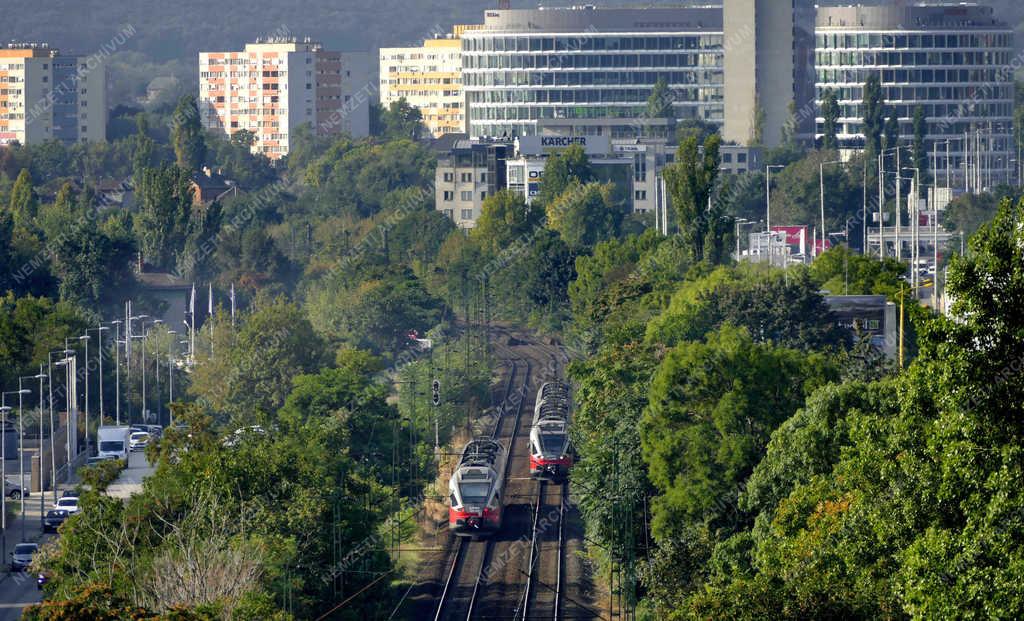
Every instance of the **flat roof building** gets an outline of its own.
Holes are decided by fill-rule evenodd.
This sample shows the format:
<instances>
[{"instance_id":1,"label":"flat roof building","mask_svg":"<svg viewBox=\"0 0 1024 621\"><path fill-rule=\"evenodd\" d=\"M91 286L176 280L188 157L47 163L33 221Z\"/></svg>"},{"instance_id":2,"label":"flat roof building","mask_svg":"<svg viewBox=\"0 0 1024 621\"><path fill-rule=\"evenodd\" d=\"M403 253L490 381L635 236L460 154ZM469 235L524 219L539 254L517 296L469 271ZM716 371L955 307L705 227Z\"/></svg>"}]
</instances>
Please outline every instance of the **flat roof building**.
<instances>
[{"instance_id":1,"label":"flat roof building","mask_svg":"<svg viewBox=\"0 0 1024 621\"><path fill-rule=\"evenodd\" d=\"M843 149L863 149L863 86L870 75L879 75L887 108L886 118L895 110L905 144L912 135L915 109L920 106L927 120L928 162L944 180L947 168L951 177L976 190L1009 178L1016 150L1011 146L1014 97L1014 30L994 17L991 7L964 4L819 7L817 14L816 33L816 97L819 110L827 88L837 95L840 111L838 138ZM818 112L817 135L822 137L824 120Z\"/></svg>"},{"instance_id":2,"label":"flat roof building","mask_svg":"<svg viewBox=\"0 0 1024 621\"><path fill-rule=\"evenodd\" d=\"M468 116L467 125L470 136L514 137L536 135L539 122L550 120L638 119L647 116L647 101L659 79L666 80L671 95L670 106L677 119L697 119L718 124L723 122L722 13L720 8L660 8L633 9L582 7L521 10L487 10L482 28L462 33L463 86Z\"/></svg>"},{"instance_id":3,"label":"flat roof building","mask_svg":"<svg viewBox=\"0 0 1024 621\"><path fill-rule=\"evenodd\" d=\"M230 135L243 129L254 133L253 153L263 153L272 160L288 155L293 130L302 125L309 125L318 136L327 136L347 133L357 138L369 135L369 113L372 85L369 81L369 60L365 53L347 53L324 50L319 42L289 38L274 38L247 44L242 52L203 52L199 54L200 87L199 106L203 127Z\"/></svg>"},{"instance_id":4,"label":"flat roof building","mask_svg":"<svg viewBox=\"0 0 1024 621\"><path fill-rule=\"evenodd\" d=\"M465 133L464 96L462 90L462 61L461 42L457 34L449 37L425 40L422 46L389 48L381 48L379 53L380 75L380 102L385 107L403 98L411 105L421 111L424 125L436 137L450 133ZM469 27L461 27L460 33Z\"/></svg>"},{"instance_id":5,"label":"flat roof building","mask_svg":"<svg viewBox=\"0 0 1024 621\"><path fill-rule=\"evenodd\" d=\"M107 116L106 95L106 70L99 56L61 55L58 50L45 44L24 44L12 43L0 49L0 145L13 143L34 144L54 139L70 144L89 141L105 141Z\"/></svg>"}]
</instances>

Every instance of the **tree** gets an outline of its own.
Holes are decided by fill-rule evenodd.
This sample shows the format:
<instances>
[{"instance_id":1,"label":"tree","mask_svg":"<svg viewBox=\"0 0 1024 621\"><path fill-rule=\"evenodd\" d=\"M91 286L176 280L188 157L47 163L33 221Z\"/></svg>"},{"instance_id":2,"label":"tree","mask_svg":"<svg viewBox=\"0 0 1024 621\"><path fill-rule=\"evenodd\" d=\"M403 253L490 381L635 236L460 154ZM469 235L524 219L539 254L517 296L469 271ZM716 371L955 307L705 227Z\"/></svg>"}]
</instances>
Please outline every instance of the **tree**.
<instances>
[{"instance_id":1,"label":"tree","mask_svg":"<svg viewBox=\"0 0 1024 621\"><path fill-rule=\"evenodd\" d=\"M552 155L546 161L540 190L534 201L543 208L550 204L567 190L574 181L580 184L586 184L595 180L592 168L583 148L578 145L572 145L563 151Z\"/></svg>"},{"instance_id":2,"label":"tree","mask_svg":"<svg viewBox=\"0 0 1024 621\"><path fill-rule=\"evenodd\" d=\"M877 157L881 150L881 138L884 127L884 115L885 103L879 73L871 73L866 80L864 87L864 95L862 107L864 113L863 124L863 132L865 137L867 156L871 159Z\"/></svg>"},{"instance_id":3,"label":"tree","mask_svg":"<svg viewBox=\"0 0 1024 621\"><path fill-rule=\"evenodd\" d=\"M501 190L485 199L476 227L471 231L471 237L483 247L496 254L514 242L528 237L543 223L544 211L535 204L527 205L524 198L519 194L509 190Z\"/></svg>"},{"instance_id":4,"label":"tree","mask_svg":"<svg viewBox=\"0 0 1024 621\"><path fill-rule=\"evenodd\" d=\"M9 208L15 224L27 228L31 228L38 211L38 206L29 169L22 169L17 178L11 190Z\"/></svg>"},{"instance_id":5,"label":"tree","mask_svg":"<svg viewBox=\"0 0 1024 621\"><path fill-rule=\"evenodd\" d=\"M146 262L160 269L172 269L185 243L193 200L189 170L172 165L148 169L143 173L142 184L137 189L139 209L134 226L140 249Z\"/></svg>"},{"instance_id":6,"label":"tree","mask_svg":"<svg viewBox=\"0 0 1024 621\"><path fill-rule=\"evenodd\" d=\"M241 426L263 422L282 405L292 388L292 381L295 377L317 371L327 355L324 342L298 307L279 298L272 300L257 299L254 312L246 316L235 338L216 342L217 354L195 367L191 392L213 412L231 417Z\"/></svg>"},{"instance_id":7,"label":"tree","mask_svg":"<svg viewBox=\"0 0 1024 621\"><path fill-rule=\"evenodd\" d=\"M999 206L997 197L988 193L981 194L965 194L953 199L942 214L942 223L947 230L953 232L962 232L966 238L972 237L983 225L991 221L995 215Z\"/></svg>"},{"instance_id":8,"label":"tree","mask_svg":"<svg viewBox=\"0 0 1024 621\"><path fill-rule=\"evenodd\" d=\"M761 267L743 266L739 268L720 267L704 277L685 282L674 294L667 309L647 324L647 341L671 347L685 341L696 341L726 324L746 328L752 341L805 351L843 348L848 339L818 292L819 286L806 272L786 274Z\"/></svg>"},{"instance_id":9,"label":"tree","mask_svg":"<svg viewBox=\"0 0 1024 621\"><path fill-rule=\"evenodd\" d=\"M647 101L645 113L646 118L651 119L675 119L675 115L672 107L673 95L669 89L668 84L663 76L659 76Z\"/></svg>"},{"instance_id":10,"label":"tree","mask_svg":"<svg viewBox=\"0 0 1024 621\"><path fill-rule=\"evenodd\" d=\"M834 91L830 88L826 89L822 105L822 114L824 118L822 144L822 148L826 150L837 150L839 146L837 135L838 131L838 120L840 116L840 108Z\"/></svg>"},{"instance_id":11,"label":"tree","mask_svg":"<svg viewBox=\"0 0 1024 621\"><path fill-rule=\"evenodd\" d=\"M884 126L884 133L883 150L891 150L898 146L900 142L900 125L896 109L893 108L889 117Z\"/></svg>"},{"instance_id":12,"label":"tree","mask_svg":"<svg viewBox=\"0 0 1024 621\"><path fill-rule=\"evenodd\" d=\"M720 165L719 150L721 139L718 135L714 135L705 140L702 152L698 147L696 138L692 136L688 138L679 146L675 163L665 167L664 175L673 204L677 211L681 235L689 248L694 261L699 262L705 259L705 246L708 234L713 229L709 220L708 208Z\"/></svg>"},{"instance_id":13,"label":"tree","mask_svg":"<svg viewBox=\"0 0 1024 621\"><path fill-rule=\"evenodd\" d=\"M404 139L419 140L427 130L422 122L422 114L419 109L409 104L404 97L392 103L386 108L379 112L380 124L375 133L389 140Z\"/></svg>"},{"instance_id":14,"label":"tree","mask_svg":"<svg viewBox=\"0 0 1024 621\"><path fill-rule=\"evenodd\" d=\"M921 178L924 179L928 176L928 157L926 141L927 131L927 121L923 106L919 105L914 107L913 120L913 135L912 152L913 166L919 169Z\"/></svg>"},{"instance_id":15,"label":"tree","mask_svg":"<svg viewBox=\"0 0 1024 621\"><path fill-rule=\"evenodd\" d=\"M171 122L171 140L174 149L177 165L190 173L197 171L202 167L206 160L207 151L198 108L195 97L190 94L181 97L175 109Z\"/></svg>"},{"instance_id":16,"label":"tree","mask_svg":"<svg viewBox=\"0 0 1024 621\"><path fill-rule=\"evenodd\" d=\"M547 205L547 221L550 228L557 232L573 251L579 253L590 250L596 243L617 236L624 213L614 204L612 184L589 183L584 185L573 179L562 195Z\"/></svg>"},{"instance_id":17,"label":"tree","mask_svg":"<svg viewBox=\"0 0 1024 621\"><path fill-rule=\"evenodd\" d=\"M661 494L654 499L652 527L658 539L685 531L686 527L704 527L730 534L749 520L735 504L741 487L762 457L772 431L800 408L807 393L834 375L824 356L755 343L745 329L726 326L707 335L705 342L685 342L668 351L655 374L650 390L649 404L640 423L642 455L649 468L649 477ZM792 387L781 391L779 386Z\"/></svg>"}]
</instances>

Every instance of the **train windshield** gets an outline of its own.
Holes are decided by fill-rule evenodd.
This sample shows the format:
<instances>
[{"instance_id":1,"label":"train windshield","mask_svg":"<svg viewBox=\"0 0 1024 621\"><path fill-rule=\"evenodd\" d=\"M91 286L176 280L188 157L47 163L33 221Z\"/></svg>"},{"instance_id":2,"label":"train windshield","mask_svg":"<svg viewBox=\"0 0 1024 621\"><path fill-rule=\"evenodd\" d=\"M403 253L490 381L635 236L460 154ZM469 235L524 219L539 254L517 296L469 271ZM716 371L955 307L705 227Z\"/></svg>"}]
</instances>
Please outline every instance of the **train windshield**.
<instances>
[{"instance_id":1,"label":"train windshield","mask_svg":"<svg viewBox=\"0 0 1024 621\"><path fill-rule=\"evenodd\" d=\"M460 494L462 498L463 504L473 504L477 505L486 504L490 489L489 483L468 483L464 482L460 484Z\"/></svg>"},{"instance_id":2,"label":"train windshield","mask_svg":"<svg viewBox=\"0 0 1024 621\"><path fill-rule=\"evenodd\" d=\"M546 454L555 453L561 454L565 445L566 437L564 434L540 434L540 438L542 451Z\"/></svg>"}]
</instances>

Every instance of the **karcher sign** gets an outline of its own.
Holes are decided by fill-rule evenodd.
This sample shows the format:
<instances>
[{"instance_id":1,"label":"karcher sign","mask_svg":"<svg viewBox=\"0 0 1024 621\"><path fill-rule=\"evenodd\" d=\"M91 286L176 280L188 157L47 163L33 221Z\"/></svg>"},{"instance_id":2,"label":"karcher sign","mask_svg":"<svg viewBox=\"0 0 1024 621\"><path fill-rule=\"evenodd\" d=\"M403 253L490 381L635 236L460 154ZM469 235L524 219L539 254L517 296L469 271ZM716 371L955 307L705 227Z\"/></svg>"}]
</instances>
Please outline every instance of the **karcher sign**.
<instances>
[{"instance_id":1,"label":"karcher sign","mask_svg":"<svg viewBox=\"0 0 1024 621\"><path fill-rule=\"evenodd\" d=\"M518 152L522 155L543 155L555 151L563 150L575 145L581 146L588 155L607 155L610 151L610 139L606 136L538 136L525 136L518 138Z\"/></svg>"}]
</instances>

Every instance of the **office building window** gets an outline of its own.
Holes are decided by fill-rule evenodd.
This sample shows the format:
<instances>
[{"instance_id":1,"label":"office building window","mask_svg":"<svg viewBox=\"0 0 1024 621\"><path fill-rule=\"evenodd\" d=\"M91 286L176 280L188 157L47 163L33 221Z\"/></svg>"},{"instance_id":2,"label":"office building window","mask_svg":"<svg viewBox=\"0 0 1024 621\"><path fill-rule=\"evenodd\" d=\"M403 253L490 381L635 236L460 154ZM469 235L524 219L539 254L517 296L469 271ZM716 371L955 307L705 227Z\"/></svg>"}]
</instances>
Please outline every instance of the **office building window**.
<instances>
[{"instance_id":1,"label":"office building window","mask_svg":"<svg viewBox=\"0 0 1024 621\"><path fill-rule=\"evenodd\" d=\"M473 220L473 209L461 209L461 220Z\"/></svg>"},{"instance_id":2,"label":"office building window","mask_svg":"<svg viewBox=\"0 0 1024 621\"><path fill-rule=\"evenodd\" d=\"M454 198L454 192L449 191L445 191L443 195L443 200L446 201L452 201Z\"/></svg>"},{"instance_id":3,"label":"office building window","mask_svg":"<svg viewBox=\"0 0 1024 621\"><path fill-rule=\"evenodd\" d=\"M635 193L635 200L640 201L644 201L647 199L647 195L646 190L636 190Z\"/></svg>"},{"instance_id":4,"label":"office building window","mask_svg":"<svg viewBox=\"0 0 1024 621\"><path fill-rule=\"evenodd\" d=\"M461 194L461 200L464 201L472 201L473 199L473 195L472 191L462 191Z\"/></svg>"},{"instance_id":5,"label":"office building window","mask_svg":"<svg viewBox=\"0 0 1024 621\"><path fill-rule=\"evenodd\" d=\"M450 209L446 209L442 211L446 217L451 220L454 220L454 210Z\"/></svg>"},{"instance_id":6,"label":"office building window","mask_svg":"<svg viewBox=\"0 0 1024 621\"><path fill-rule=\"evenodd\" d=\"M443 173L443 178L444 182L452 182L454 179L454 173L450 172L447 172Z\"/></svg>"},{"instance_id":7,"label":"office building window","mask_svg":"<svg viewBox=\"0 0 1024 621\"><path fill-rule=\"evenodd\" d=\"M472 173L463 172L462 174L461 172L461 181L465 183L472 182Z\"/></svg>"}]
</instances>

